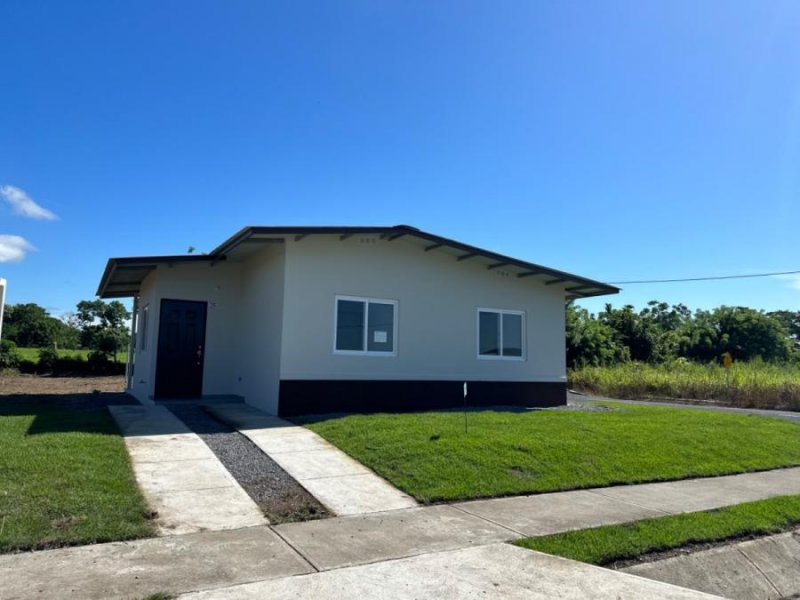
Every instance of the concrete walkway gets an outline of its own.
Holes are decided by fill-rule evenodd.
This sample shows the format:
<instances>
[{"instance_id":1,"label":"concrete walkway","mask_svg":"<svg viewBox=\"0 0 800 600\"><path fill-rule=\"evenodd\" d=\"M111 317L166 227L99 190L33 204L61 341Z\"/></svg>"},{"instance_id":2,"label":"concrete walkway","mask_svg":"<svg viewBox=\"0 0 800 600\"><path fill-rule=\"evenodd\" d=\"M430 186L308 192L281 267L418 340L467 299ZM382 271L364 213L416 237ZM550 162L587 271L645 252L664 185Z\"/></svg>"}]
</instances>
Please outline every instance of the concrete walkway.
<instances>
[{"instance_id":1,"label":"concrete walkway","mask_svg":"<svg viewBox=\"0 0 800 600\"><path fill-rule=\"evenodd\" d=\"M568 404L608 401L645 406L659 406L671 408L693 409L717 412L725 412L733 414L752 415L784 419L800 424L800 412L747 408L738 408L722 406L711 403L704 403L700 401L672 402L666 401L629 399L617 399L580 393L568 392Z\"/></svg>"},{"instance_id":2,"label":"concrete walkway","mask_svg":"<svg viewBox=\"0 0 800 600\"><path fill-rule=\"evenodd\" d=\"M313 432L277 417L271 416L245 404L226 404L208 403L206 408L215 416L246 436L323 504L336 515L356 515L414 507L418 504L414 499L398 490L373 472Z\"/></svg>"},{"instance_id":3,"label":"concrete walkway","mask_svg":"<svg viewBox=\"0 0 800 600\"><path fill-rule=\"evenodd\" d=\"M800 596L800 531L797 531L718 547L707 550L629 567L622 571L739 600L758 598L774 600Z\"/></svg>"},{"instance_id":4,"label":"concrete walkway","mask_svg":"<svg viewBox=\"0 0 800 600\"><path fill-rule=\"evenodd\" d=\"M704 600L718 597L679 587L528 550L505 544L488 545L312 574L296 577L276 579L180 596L184 600L284 600L305 598L338 600L342 598L412 600L425 598L445 600L482 599L533 600L607 598L682 600Z\"/></svg>"},{"instance_id":5,"label":"concrete walkway","mask_svg":"<svg viewBox=\"0 0 800 600\"><path fill-rule=\"evenodd\" d=\"M110 411L124 437L137 481L151 508L157 512L156 524L161 535L185 534L206 530L223 530L266 524L267 520L256 504L239 485L204 442L166 408L159 406L109 406Z\"/></svg>"},{"instance_id":6,"label":"concrete walkway","mask_svg":"<svg viewBox=\"0 0 800 600\"><path fill-rule=\"evenodd\" d=\"M418 578L434 578L433 573L445 569L435 556L443 552L453 560L460 557L478 557L452 577L474 582L474 588L452 588L452 595L469 597L469 589L481 590L488 579L500 585L510 576L503 568L514 559L501 555L496 544L524 537L718 507L780 495L800 494L800 468L795 468L725 477L617 487L423 507L354 516L216 532L0 556L0 600L75 596L87 600L111 598L140 598L159 591L177 593L201 591L319 571L328 571L426 555L431 559L406 562L419 571ZM298 597L324 596L334 583L352 580L348 585L357 586L359 577L389 577L388 567L347 571L340 580L332 577L307 577ZM536 569L517 575L514 584L533 593L548 589L547 577ZM424 581L411 582L401 569L390 595L402 598L405 589L425 596ZM660 593L634 593L616 578L604 582L609 597L658 597ZM563 577L578 576L591 567L577 563L560 563ZM486 553L500 557L483 568L481 561L487 557L481 552L461 554L455 551L493 547ZM597 597L591 590L573 586L566 598ZM285 589L294 594L300 584L287 581ZM369 589L353 587L354 592L370 595ZM614 585L629 592L615 596ZM451 590L444 578L443 598ZM537 557L538 565L555 565ZM485 579L476 570L485 569Z\"/></svg>"}]
</instances>

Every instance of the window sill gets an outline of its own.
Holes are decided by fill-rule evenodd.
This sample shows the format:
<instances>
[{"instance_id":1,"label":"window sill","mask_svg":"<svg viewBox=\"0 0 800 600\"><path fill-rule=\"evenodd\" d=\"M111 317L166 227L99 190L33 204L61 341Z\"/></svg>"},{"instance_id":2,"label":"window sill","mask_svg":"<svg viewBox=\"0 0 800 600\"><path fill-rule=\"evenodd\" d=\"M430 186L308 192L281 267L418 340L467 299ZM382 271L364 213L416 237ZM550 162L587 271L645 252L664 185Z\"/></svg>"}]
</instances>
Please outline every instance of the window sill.
<instances>
[{"instance_id":1,"label":"window sill","mask_svg":"<svg viewBox=\"0 0 800 600\"><path fill-rule=\"evenodd\" d=\"M336 350L332 353L335 355L348 356L355 356L378 357L395 357L397 356L396 352L363 351L352 351Z\"/></svg>"},{"instance_id":2,"label":"window sill","mask_svg":"<svg viewBox=\"0 0 800 600\"><path fill-rule=\"evenodd\" d=\"M517 356L506 356L484 355L478 355L478 360L502 361L525 362L525 357Z\"/></svg>"}]
</instances>

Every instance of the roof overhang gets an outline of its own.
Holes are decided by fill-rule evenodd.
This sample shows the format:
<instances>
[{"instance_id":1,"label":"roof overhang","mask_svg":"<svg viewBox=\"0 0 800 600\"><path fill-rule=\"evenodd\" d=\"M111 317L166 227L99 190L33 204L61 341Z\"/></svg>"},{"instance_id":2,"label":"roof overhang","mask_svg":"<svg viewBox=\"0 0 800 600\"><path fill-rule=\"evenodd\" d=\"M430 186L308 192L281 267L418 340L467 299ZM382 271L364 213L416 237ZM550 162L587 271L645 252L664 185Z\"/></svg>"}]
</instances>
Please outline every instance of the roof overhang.
<instances>
[{"instance_id":1,"label":"roof overhang","mask_svg":"<svg viewBox=\"0 0 800 600\"><path fill-rule=\"evenodd\" d=\"M160 264L193 263L213 263L221 260L225 260L225 256L197 255L177 255L173 256L157 256L109 258L96 294L102 298L113 298L130 297L138 295L143 281Z\"/></svg>"},{"instance_id":2,"label":"roof overhang","mask_svg":"<svg viewBox=\"0 0 800 600\"><path fill-rule=\"evenodd\" d=\"M420 230L407 225L379 227L345 226L257 226L245 227L212 251L211 255L226 256L245 245L282 240L276 239L292 236L297 242L310 235L337 235L343 240L356 235L377 235L386 240L391 241L402 238L418 241L426 252L434 251L451 253L456 261L473 260L480 262L490 270L501 268L519 278L529 278L551 285L562 285L568 299L615 294L621 291L617 287L604 283L500 254Z\"/></svg>"},{"instance_id":3,"label":"roof overhang","mask_svg":"<svg viewBox=\"0 0 800 600\"><path fill-rule=\"evenodd\" d=\"M407 225L379 227L349 226L253 226L245 227L206 255L187 255L111 258L108 262L96 294L102 298L130 297L138 295L143 281L160 264L216 262L227 259L240 260L268 243L282 243L288 238L299 241L306 237L319 235L338 236L341 241L356 235L377 235L390 242L402 238L415 243L425 252L441 252L449 254L458 262L468 260L482 264L489 270L500 269L509 275L563 288L567 300L619 293L619 288L608 284L493 252L423 231Z\"/></svg>"}]
</instances>

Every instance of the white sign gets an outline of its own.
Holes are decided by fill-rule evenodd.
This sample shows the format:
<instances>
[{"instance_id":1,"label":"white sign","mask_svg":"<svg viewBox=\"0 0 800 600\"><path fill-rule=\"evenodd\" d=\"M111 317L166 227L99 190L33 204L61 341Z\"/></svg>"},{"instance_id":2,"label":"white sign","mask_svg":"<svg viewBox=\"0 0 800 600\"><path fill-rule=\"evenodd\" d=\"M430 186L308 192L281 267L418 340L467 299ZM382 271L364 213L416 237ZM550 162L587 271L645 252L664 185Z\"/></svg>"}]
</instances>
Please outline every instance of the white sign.
<instances>
[{"instance_id":1,"label":"white sign","mask_svg":"<svg viewBox=\"0 0 800 600\"><path fill-rule=\"evenodd\" d=\"M386 331L380 331L376 330L375 332L374 330L374 343L387 343L388 335Z\"/></svg>"}]
</instances>

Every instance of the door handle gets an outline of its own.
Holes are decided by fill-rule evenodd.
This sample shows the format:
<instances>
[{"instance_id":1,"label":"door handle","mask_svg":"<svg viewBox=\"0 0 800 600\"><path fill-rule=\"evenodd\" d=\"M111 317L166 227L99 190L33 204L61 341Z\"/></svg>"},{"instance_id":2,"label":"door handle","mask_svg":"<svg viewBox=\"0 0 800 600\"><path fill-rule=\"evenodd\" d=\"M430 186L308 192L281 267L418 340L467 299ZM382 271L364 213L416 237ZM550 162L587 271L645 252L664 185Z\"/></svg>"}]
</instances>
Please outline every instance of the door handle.
<instances>
[{"instance_id":1,"label":"door handle","mask_svg":"<svg viewBox=\"0 0 800 600\"><path fill-rule=\"evenodd\" d=\"M198 367L201 363L203 353L202 346L198 346L196 354L197 358L197 363Z\"/></svg>"}]
</instances>

